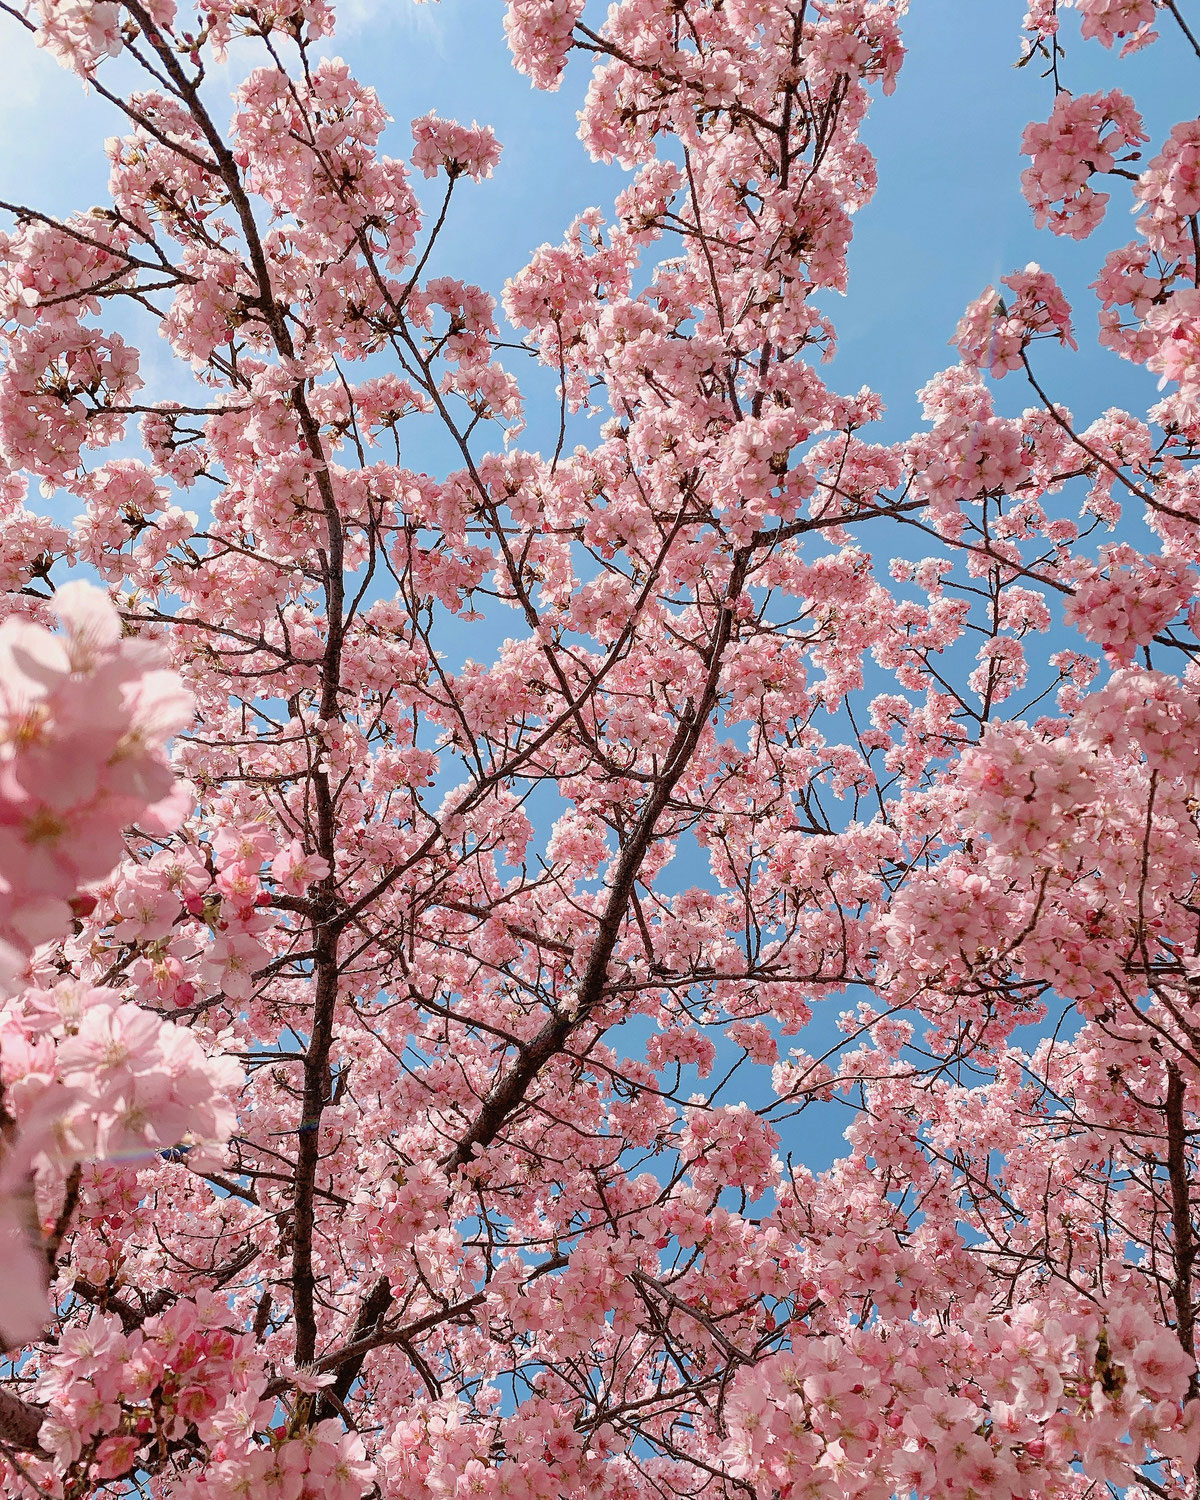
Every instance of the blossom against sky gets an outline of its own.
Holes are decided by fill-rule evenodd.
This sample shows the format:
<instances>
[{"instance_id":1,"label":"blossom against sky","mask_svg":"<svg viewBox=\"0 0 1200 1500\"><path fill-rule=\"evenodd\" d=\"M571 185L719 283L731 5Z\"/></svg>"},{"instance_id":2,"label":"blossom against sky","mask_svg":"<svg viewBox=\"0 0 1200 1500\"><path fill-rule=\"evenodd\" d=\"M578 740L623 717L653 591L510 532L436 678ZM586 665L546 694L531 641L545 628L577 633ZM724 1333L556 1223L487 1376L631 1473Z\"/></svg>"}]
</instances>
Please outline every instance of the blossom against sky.
<instances>
[{"instance_id":1,"label":"blossom against sky","mask_svg":"<svg viewBox=\"0 0 1200 1500\"><path fill-rule=\"evenodd\" d=\"M878 440L900 439L921 425L916 389L956 357L948 344L965 306L1000 275L1036 259L1057 275L1074 302L1083 340L1092 343L1096 303L1086 284L1095 273L1094 249L1035 230L1020 190L1020 138L1026 123L1049 115L1054 87L1037 62L1020 70L1022 0L920 0L904 23L907 56L893 97L876 99L863 136L878 160L879 190L856 221L847 297L830 299L840 342L830 384L848 392L866 383L882 394L889 411ZM339 33L325 49L346 57L355 75L374 84L394 120L382 149L404 157L411 153L410 120L429 112L492 126L504 150L493 178L461 192L439 250L442 270L498 292L540 242L558 240L575 214L595 204L606 210L628 174L589 161L576 135L576 116L587 81L587 61L573 56L558 94L536 92L512 68L502 29L503 7L488 0L350 0L338 6ZM0 199L68 212L102 198L107 169L102 141L121 127L111 107L48 56L14 44L13 22L0 29ZM1066 12L1062 82L1076 94L1118 83L1139 101L1154 146L1193 98L1193 61L1182 48L1161 46L1114 63L1114 54L1078 39L1076 18ZM1147 400L1149 377L1099 349L1083 360L1045 356L1059 382L1052 393L1088 418L1108 407ZM212 76L214 98L259 60L232 52L225 77ZM1032 397L1014 381L998 395L1017 410ZM1125 214L1129 194L1118 184L1108 213ZM592 2L587 14L601 20L607 6ZM33 132L34 119L55 127Z\"/></svg>"}]
</instances>

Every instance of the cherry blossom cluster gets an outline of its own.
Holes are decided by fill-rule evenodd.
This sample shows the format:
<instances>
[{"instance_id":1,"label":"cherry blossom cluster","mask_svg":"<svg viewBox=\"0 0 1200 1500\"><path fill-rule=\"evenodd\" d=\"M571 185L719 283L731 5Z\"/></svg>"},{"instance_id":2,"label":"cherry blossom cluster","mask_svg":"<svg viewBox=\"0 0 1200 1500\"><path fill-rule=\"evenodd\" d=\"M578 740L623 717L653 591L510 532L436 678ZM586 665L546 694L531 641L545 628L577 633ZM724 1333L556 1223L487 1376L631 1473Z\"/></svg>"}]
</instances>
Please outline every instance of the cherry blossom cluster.
<instances>
[{"instance_id":1,"label":"cherry blossom cluster","mask_svg":"<svg viewBox=\"0 0 1200 1500\"><path fill-rule=\"evenodd\" d=\"M1074 349L1078 347L1072 335L1069 305L1055 279L1032 262L1021 272L1002 278L1002 284L1011 290L1013 297L1010 305L990 287L968 308L958 327L955 341L965 363L999 376L1021 367L1025 349L1033 339L1053 336L1059 343Z\"/></svg>"},{"instance_id":2,"label":"cherry blossom cluster","mask_svg":"<svg viewBox=\"0 0 1200 1500\"><path fill-rule=\"evenodd\" d=\"M584 10L584 0L507 0L504 25L516 69L529 76L535 87L546 89L558 88L572 38L573 28Z\"/></svg>"},{"instance_id":3,"label":"cherry blossom cluster","mask_svg":"<svg viewBox=\"0 0 1200 1500\"><path fill-rule=\"evenodd\" d=\"M36 9L39 20L38 42L62 63L84 74L90 72L102 58L118 55L123 46L120 6L112 0L37 0Z\"/></svg>"},{"instance_id":4,"label":"cherry blossom cluster","mask_svg":"<svg viewBox=\"0 0 1200 1500\"><path fill-rule=\"evenodd\" d=\"M98 1313L66 1334L38 1374L37 1389L49 1412L39 1436L52 1459L83 1481L101 1485L126 1480L169 1448L197 1440L212 1446L214 1463L181 1492L193 1500L202 1497L332 1495L338 1500L359 1500L371 1481L362 1442L334 1420L295 1430L277 1422L275 1404L265 1398L264 1366L250 1334L234 1335L224 1325L228 1314L221 1299L210 1294L178 1303L133 1329L123 1328L115 1314ZM320 1391L322 1381L300 1376L301 1384Z\"/></svg>"},{"instance_id":5,"label":"cherry blossom cluster","mask_svg":"<svg viewBox=\"0 0 1200 1500\"><path fill-rule=\"evenodd\" d=\"M1114 661L1128 662L1138 648L1148 645L1192 600L1198 583L1194 570L1181 558L1145 557L1127 545L1104 549L1100 566L1086 569L1064 614L1087 639L1101 645Z\"/></svg>"},{"instance_id":6,"label":"cherry blossom cluster","mask_svg":"<svg viewBox=\"0 0 1200 1500\"><path fill-rule=\"evenodd\" d=\"M73 901L84 886L107 876L121 858L123 829L136 822L149 833L166 834L179 825L188 808L188 792L177 780L164 755L165 741L192 720L192 700L175 674L163 668L161 650L151 642L123 638L120 618L104 594L85 583L69 583L56 593L53 604L62 629L57 634L17 614L0 623L0 842L3 889L0 893L0 956L8 976L20 973L32 948L66 933Z\"/></svg>"},{"instance_id":7,"label":"cherry blossom cluster","mask_svg":"<svg viewBox=\"0 0 1200 1500\"><path fill-rule=\"evenodd\" d=\"M792 1353L775 1355L737 1378L731 1398L729 1449L736 1473L761 1497L820 1495L835 1485L840 1492L887 1491L932 1494L943 1488L981 1495L1034 1493L1053 1456L1081 1450L1117 1483L1146 1447L1146 1419L1157 1426L1170 1406L1177 1431L1167 1442L1175 1457L1191 1463L1200 1449L1200 1408L1191 1402L1185 1427L1178 1410L1192 1364L1143 1306L1116 1300L1099 1315L1083 1305L1071 1314L1048 1317L1029 1308L981 1322L971 1315L964 1331L989 1358L959 1394L927 1391L919 1380L909 1386L900 1371L939 1356L926 1343L906 1340L894 1351L872 1333L807 1341Z\"/></svg>"},{"instance_id":8,"label":"cherry blossom cluster","mask_svg":"<svg viewBox=\"0 0 1200 1500\"><path fill-rule=\"evenodd\" d=\"M1126 53L1157 39L1157 34L1151 29L1156 17L1156 7L1152 0L1075 0L1082 17L1082 35L1086 38L1094 38L1110 48L1115 40L1128 37L1122 52Z\"/></svg>"},{"instance_id":9,"label":"cherry blossom cluster","mask_svg":"<svg viewBox=\"0 0 1200 1500\"><path fill-rule=\"evenodd\" d=\"M1141 117L1128 96L1118 90L1074 96L1067 92L1059 93L1048 121L1026 127L1021 150L1033 160L1022 174L1022 186L1038 227L1049 227L1053 233L1082 239L1093 233L1103 219L1109 195L1091 188L1090 177L1111 172L1124 152L1148 140Z\"/></svg>"},{"instance_id":10,"label":"cherry blossom cluster","mask_svg":"<svg viewBox=\"0 0 1200 1500\"><path fill-rule=\"evenodd\" d=\"M470 129L432 114L414 120L412 127L415 146L411 161L428 177L434 177L439 170L446 172L451 179L464 174L477 181L491 176L500 158L500 147L491 128L481 128L474 122Z\"/></svg>"},{"instance_id":11,"label":"cherry blossom cluster","mask_svg":"<svg viewBox=\"0 0 1200 1500\"><path fill-rule=\"evenodd\" d=\"M24 1221L35 1172L43 1201L53 1195L76 1162L110 1160L194 1141L223 1142L236 1126L232 1100L242 1073L219 1053L210 1056L191 1033L123 1000L118 992L68 980L48 988L13 988L40 945L65 937L75 913L85 913L98 903L85 889L109 875L123 853L123 831L134 822L161 836L179 825L189 801L164 756L165 740L192 719L192 701L175 674L163 668L156 644L123 638L119 616L102 592L80 581L64 585L53 600L60 633L14 613L0 627L4 759L0 811L3 834L3 956L9 996L0 1007L0 1077L9 1136L3 1163L3 1230L7 1266L0 1329L9 1341L31 1339L46 1321L45 1258Z\"/></svg>"}]
</instances>

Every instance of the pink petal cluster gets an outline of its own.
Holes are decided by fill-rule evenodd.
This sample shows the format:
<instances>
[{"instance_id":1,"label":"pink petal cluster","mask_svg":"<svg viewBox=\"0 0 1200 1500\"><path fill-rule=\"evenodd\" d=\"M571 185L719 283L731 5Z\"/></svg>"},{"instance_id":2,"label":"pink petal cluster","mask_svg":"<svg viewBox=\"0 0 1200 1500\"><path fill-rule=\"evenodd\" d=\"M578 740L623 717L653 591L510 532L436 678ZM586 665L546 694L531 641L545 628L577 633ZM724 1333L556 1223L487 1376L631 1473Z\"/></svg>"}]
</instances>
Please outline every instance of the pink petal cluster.
<instances>
[{"instance_id":1,"label":"pink petal cluster","mask_svg":"<svg viewBox=\"0 0 1200 1500\"><path fill-rule=\"evenodd\" d=\"M1132 100L1119 90L1074 96L1067 92L1059 93L1048 121L1027 126L1022 141L1022 151L1033 159L1022 175L1023 191L1034 212L1035 224L1081 240L1091 234L1102 221L1109 195L1096 192L1089 183L1092 175L1112 172L1123 149L1135 147L1149 138Z\"/></svg>"},{"instance_id":2,"label":"pink petal cluster","mask_svg":"<svg viewBox=\"0 0 1200 1500\"><path fill-rule=\"evenodd\" d=\"M36 1391L53 1413L43 1424L41 1439L60 1464L72 1464L87 1458L100 1482L127 1481L152 1458L156 1446L194 1436L212 1447L214 1463L179 1491L190 1500L221 1500L264 1495L293 1500L306 1495L358 1500L369 1487L371 1474L361 1439L333 1419L291 1432L275 1423L275 1404L264 1398L267 1371L253 1339L227 1330L227 1309L219 1297L203 1296L179 1303L130 1332L112 1314L98 1313L67 1332L39 1375ZM304 1385L318 1392L325 1382L299 1378Z\"/></svg>"},{"instance_id":3,"label":"pink petal cluster","mask_svg":"<svg viewBox=\"0 0 1200 1500\"><path fill-rule=\"evenodd\" d=\"M104 878L121 858L123 830L137 822L151 833L169 833L183 819L189 800L163 755L167 740L192 720L192 700L175 675L161 666L161 650L153 643L123 638L120 619L104 594L85 583L70 583L58 592L53 603L62 628L56 633L17 615L0 623L0 961L9 975L19 973L33 947L64 934L70 919L70 902L84 885Z\"/></svg>"},{"instance_id":4,"label":"pink petal cluster","mask_svg":"<svg viewBox=\"0 0 1200 1500\"><path fill-rule=\"evenodd\" d=\"M243 1076L231 1059L207 1052L194 1035L110 991L65 980L51 989L27 989L0 1003L0 1078L11 1137L0 1172L5 1185L0 1214L8 1270L0 1296L0 1331L9 1342L27 1342L47 1320L50 1311L45 1294L46 1259L32 1248L30 1228L15 1216L21 1197L20 1174L49 1176L43 1190L58 1185L75 1164L145 1158L186 1141L197 1144L225 1142L236 1126L234 1098Z\"/></svg>"},{"instance_id":5,"label":"pink petal cluster","mask_svg":"<svg viewBox=\"0 0 1200 1500\"><path fill-rule=\"evenodd\" d=\"M556 89L559 85L574 26L584 10L585 0L509 0L503 21L515 67L529 76L534 86L543 89Z\"/></svg>"},{"instance_id":6,"label":"pink petal cluster","mask_svg":"<svg viewBox=\"0 0 1200 1500\"><path fill-rule=\"evenodd\" d=\"M1086 38L1095 38L1107 47L1111 47L1116 39L1143 33L1142 46L1156 34L1145 35L1156 19L1157 9L1153 0L1075 0L1082 17L1082 35Z\"/></svg>"},{"instance_id":7,"label":"pink petal cluster","mask_svg":"<svg viewBox=\"0 0 1200 1500\"><path fill-rule=\"evenodd\" d=\"M477 181L490 177L499 160L501 148L491 127L481 127L475 122L468 128L452 120L442 120L432 113L412 121L414 143L413 164L428 178L444 170L451 180L463 174Z\"/></svg>"},{"instance_id":8,"label":"pink petal cluster","mask_svg":"<svg viewBox=\"0 0 1200 1500\"><path fill-rule=\"evenodd\" d=\"M1146 557L1127 545L1104 549L1099 566L1086 569L1064 614L1087 639L1100 645L1115 662L1128 663L1138 648L1149 644L1193 599L1198 581L1195 571L1182 558Z\"/></svg>"},{"instance_id":9,"label":"pink petal cluster","mask_svg":"<svg viewBox=\"0 0 1200 1500\"><path fill-rule=\"evenodd\" d=\"M1069 305L1054 277L1032 262L1024 270L1002 278L1002 284L1013 292L1012 300L1003 299L990 286L967 310L957 329L955 341L965 363L999 376L1020 368L1025 350L1034 339L1051 337L1074 350L1078 347L1072 334Z\"/></svg>"},{"instance_id":10,"label":"pink petal cluster","mask_svg":"<svg viewBox=\"0 0 1200 1500\"><path fill-rule=\"evenodd\" d=\"M86 75L104 58L116 56L122 49L120 5L111 0L37 0L36 9L40 21L37 40L62 64Z\"/></svg>"},{"instance_id":11,"label":"pink petal cluster","mask_svg":"<svg viewBox=\"0 0 1200 1500\"><path fill-rule=\"evenodd\" d=\"M987 1357L958 1395L927 1390L920 1378L908 1379L930 1357L953 1359L952 1342L936 1356L928 1346L902 1338L895 1348L868 1332L808 1341L791 1353L778 1354L736 1378L729 1406L728 1452L737 1474L761 1500L871 1493L961 1493L992 1497L1030 1495L1055 1455L1082 1450L1087 1464L1126 1478L1145 1440L1126 1440L1126 1430L1138 1431L1142 1415L1158 1420L1164 1398L1180 1398L1194 1365L1137 1304L1114 1299L1101 1315L1082 1305L1073 1314L1045 1319L1028 1308L993 1318L973 1309L962 1330ZM1191 1454L1197 1449L1195 1411L1178 1447ZM1120 1395L1101 1388L1100 1374L1115 1383L1119 1371Z\"/></svg>"}]
</instances>

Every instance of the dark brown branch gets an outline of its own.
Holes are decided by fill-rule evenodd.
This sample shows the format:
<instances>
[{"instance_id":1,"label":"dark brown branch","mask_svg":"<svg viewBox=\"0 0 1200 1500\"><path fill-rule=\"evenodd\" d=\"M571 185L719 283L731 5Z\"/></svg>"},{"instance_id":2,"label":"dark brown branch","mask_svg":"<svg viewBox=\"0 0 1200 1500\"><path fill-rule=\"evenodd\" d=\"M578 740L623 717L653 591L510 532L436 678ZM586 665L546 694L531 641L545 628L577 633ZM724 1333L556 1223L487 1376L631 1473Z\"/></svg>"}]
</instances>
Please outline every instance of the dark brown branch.
<instances>
[{"instance_id":1,"label":"dark brown branch","mask_svg":"<svg viewBox=\"0 0 1200 1500\"><path fill-rule=\"evenodd\" d=\"M1188 1138L1184 1111L1185 1088L1180 1069L1170 1061L1167 1065L1168 1084L1166 1100L1167 1166L1170 1186L1174 1271L1172 1289L1176 1318L1176 1332L1180 1342L1189 1355L1195 1355L1195 1321L1192 1286L1197 1247L1192 1224L1187 1158Z\"/></svg>"},{"instance_id":2,"label":"dark brown branch","mask_svg":"<svg viewBox=\"0 0 1200 1500\"><path fill-rule=\"evenodd\" d=\"M39 1435L45 1412L43 1408L20 1398L7 1390L0 1388L0 1445L18 1452L40 1454L44 1452L39 1442Z\"/></svg>"}]
</instances>

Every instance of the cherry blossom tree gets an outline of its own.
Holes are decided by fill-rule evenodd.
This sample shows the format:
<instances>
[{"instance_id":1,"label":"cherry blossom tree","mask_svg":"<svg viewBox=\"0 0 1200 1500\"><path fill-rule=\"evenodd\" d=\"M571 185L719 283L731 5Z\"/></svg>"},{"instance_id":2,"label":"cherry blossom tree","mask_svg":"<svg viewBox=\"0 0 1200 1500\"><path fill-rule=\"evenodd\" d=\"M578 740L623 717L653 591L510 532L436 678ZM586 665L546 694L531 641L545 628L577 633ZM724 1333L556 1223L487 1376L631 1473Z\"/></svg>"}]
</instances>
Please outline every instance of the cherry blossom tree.
<instances>
[{"instance_id":1,"label":"cherry blossom tree","mask_svg":"<svg viewBox=\"0 0 1200 1500\"><path fill-rule=\"evenodd\" d=\"M1 1489L5 1496L454 1500L714 1500L1182 1496L1200 1494L1200 667L1196 637L1200 483L1200 119L1154 142L1120 80L1120 53L1200 47L1180 0L1032 1L1017 61L1044 73L1045 111L1012 152L1050 263L1058 236L1101 239L1132 204L1133 240L1096 254L1100 342L1161 382L1151 409L1075 418L1047 387L1038 345L1090 342L1053 274L1017 268L965 309L954 364L928 380L922 430L898 445L871 440L880 398L836 393L817 371L836 340L821 293L845 290L852 221L876 185L860 126L898 82L906 0L618 0L603 18L581 0L496 2L517 69L552 90L575 51L595 65L579 119L586 150L627 170L626 187L508 274L502 302L438 271L439 235L502 152L487 125L416 119L407 162L381 153L386 104L332 56L329 0L0 0L6 45L45 48L116 112L107 203L64 219L12 202L0 251L0 1177ZM1112 53L1112 89L1072 93L1065 26ZM457 457L437 475L405 466L409 431L432 423ZM804 1161L811 1120L835 1114L847 1144L829 1168ZM549 392L558 439L541 452L523 440L525 405ZM155 391L142 353L163 341L178 379Z\"/></svg>"}]
</instances>

